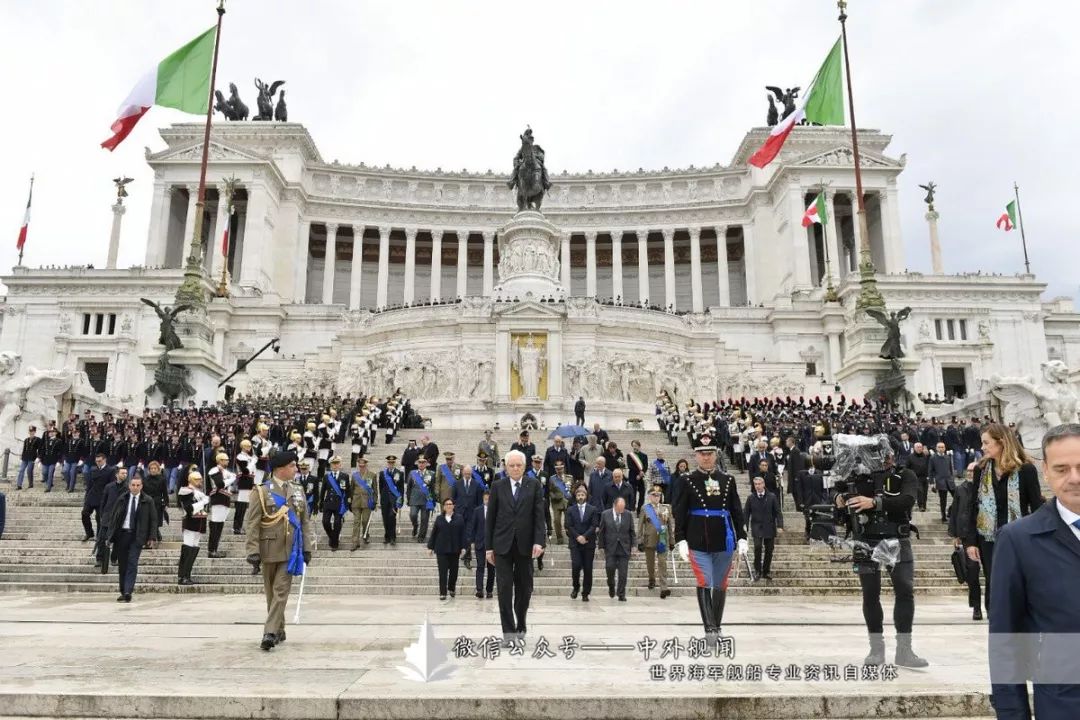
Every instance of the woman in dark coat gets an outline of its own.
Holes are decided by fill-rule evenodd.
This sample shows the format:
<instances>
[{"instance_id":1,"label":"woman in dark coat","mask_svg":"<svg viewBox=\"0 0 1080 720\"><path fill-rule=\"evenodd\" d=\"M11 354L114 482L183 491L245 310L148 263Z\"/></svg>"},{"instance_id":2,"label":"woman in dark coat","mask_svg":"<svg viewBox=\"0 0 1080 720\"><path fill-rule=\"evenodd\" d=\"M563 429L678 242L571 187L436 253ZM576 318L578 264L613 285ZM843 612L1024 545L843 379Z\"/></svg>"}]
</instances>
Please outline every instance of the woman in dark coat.
<instances>
[{"instance_id":1,"label":"woman in dark coat","mask_svg":"<svg viewBox=\"0 0 1080 720\"><path fill-rule=\"evenodd\" d=\"M448 591L451 598L455 596L459 565L459 561L465 550L465 533L464 522L461 516L454 513L454 501L448 497L443 503L443 512L435 518L431 535L428 541L429 554L437 556L440 600L446 600Z\"/></svg>"}]
</instances>

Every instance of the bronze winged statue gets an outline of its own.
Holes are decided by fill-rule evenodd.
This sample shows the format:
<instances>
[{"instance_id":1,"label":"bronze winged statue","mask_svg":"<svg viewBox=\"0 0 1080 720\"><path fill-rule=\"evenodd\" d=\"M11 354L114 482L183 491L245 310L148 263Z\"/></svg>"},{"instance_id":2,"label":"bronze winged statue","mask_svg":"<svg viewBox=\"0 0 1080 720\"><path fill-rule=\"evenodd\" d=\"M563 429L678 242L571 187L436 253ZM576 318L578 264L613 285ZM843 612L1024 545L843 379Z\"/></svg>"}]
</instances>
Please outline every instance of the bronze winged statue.
<instances>
[{"instance_id":1,"label":"bronze winged statue","mask_svg":"<svg viewBox=\"0 0 1080 720\"><path fill-rule=\"evenodd\" d=\"M255 84L258 90L257 104L258 114L252 119L259 121L269 121L273 120L274 107L272 100L278 89L285 81L275 81L269 85L258 78L255 78Z\"/></svg>"},{"instance_id":2,"label":"bronze winged statue","mask_svg":"<svg viewBox=\"0 0 1080 720\"><path fill-rule=\"evenodd\" d=\"M904 357L904 353L901 340L900 323L907 319L911 312L911 307L906 307L898 311L886 315L884 311L871 308L866 308L866 313L887 329L887 338L881 349L879 355L882 359L897 360Z\"/></svg>"},{"instance_id":3,"label":"bronze winged statue","mask_svg":"<svg viewBox=\"0 0 1080 720\"><path fill-rule=\"evenodd\" d=\"M153 308L160 319L160 325L159 344L163 345L166 352L183 347L179 337L175 330L175 319L178 314L187 310L191 309L191 305L185 304L177 305L170 309L162 306L146 298L139 298L143 303Z\"/></svg>"},{"instance_id":4,"label":"bronze winged statue","mask_svg":"<svg viewBox=\"0 0 1080 720\"><path fill-rule=\"evenodd\" d=\"M786 119L790 115L795 112L795 101L798 97L799 92L801 88L798 86L784 90L775 86L766 86L766 89L774 94L777 100L783 104L783 111L780 117L780 120Z\"/></svg>"},{"instance_id":5,"label":"bronze winged statue","mask_svg":"<svg viewBox=\"0 0 1080 720\"><path fill-rule=\"evenodd\" d=\"M113 179L114 184L116 185L118 202L123 200L121 199L129 196L125 186L134 180L132 178L124 176L125 177L118 177Z\"/></svg>"},{"instance_id":6,"label":"bronze winged statue","mask_svg":"<svg viewBox=\"0 0 1080 720\"><path fill-rule=\"evenodd\" d=\"M931 181L926 184L920 184L919 187L927 191L927 194L923 201L927 204L930 211L934 211L934 197L937 185Z\"/></svg>"}]
</instances>

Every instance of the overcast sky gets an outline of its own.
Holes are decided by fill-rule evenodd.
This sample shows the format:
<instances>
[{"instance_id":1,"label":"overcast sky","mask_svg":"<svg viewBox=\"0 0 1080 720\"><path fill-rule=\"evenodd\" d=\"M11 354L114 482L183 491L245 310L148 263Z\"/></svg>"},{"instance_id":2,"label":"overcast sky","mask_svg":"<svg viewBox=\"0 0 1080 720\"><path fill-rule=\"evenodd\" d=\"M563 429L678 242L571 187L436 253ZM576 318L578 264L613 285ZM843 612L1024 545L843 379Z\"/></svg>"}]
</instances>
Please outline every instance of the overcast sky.
<instances>
[{"instance_id":1,"label":"overcast sky","mask_svg":"<svg viewBox=\"0 0 1080 720\"><path fill-rule=\"evenodd\" d=\"M217 86L236 81L247 104L255 110L254 77L285 80L290 119L305 124L326 160L405 167L509 171L519 132L530 122L545 149L550 172L700 166L728 162L747 129L765 123L764 84L803 85L812 76L840 30L832 0L758 0L742 2L483 2L227 0ZM1010 0L850 0L848 24L858 120L893 135L889 155L909 157L899 185L908 267L929 272L928 241L920 183L936 180L945 270L1013 273L1023 268L1019 232L1003 233L993 226L1019 182L1032 269L1050 285L1046 296L1076 295L1080 262L1076 135L1080 2L1060 0L1027 5ZM25 264L105 264L116 175L133 176L119 255L120 266L143 263L153 176L143 159L144 147L164 148L156 129L176 121L198 121L197 117L154 107L114 154L100 148L120 103L142 73L215 22L214 0L72 0L0 0L0 67L4 68L3 165L0 187L0 267L12 267L31 172L36 173L33 212Z\"/></svg>"}]
</instances>

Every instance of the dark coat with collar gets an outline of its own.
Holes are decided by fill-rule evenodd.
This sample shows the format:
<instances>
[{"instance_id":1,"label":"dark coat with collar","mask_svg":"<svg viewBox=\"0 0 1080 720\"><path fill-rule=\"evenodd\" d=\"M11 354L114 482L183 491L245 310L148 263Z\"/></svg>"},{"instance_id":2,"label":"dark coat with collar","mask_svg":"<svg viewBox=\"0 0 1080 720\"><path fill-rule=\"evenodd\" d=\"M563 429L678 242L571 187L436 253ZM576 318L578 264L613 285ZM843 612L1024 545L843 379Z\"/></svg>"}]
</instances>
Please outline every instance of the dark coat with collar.
<instances>
[{"instance_id":1,"label":"dark coat with collar","mask_svg":"<svg viewBox=\"0 0 1080 720\"><path fill-rule=\"evenodd\" d=\"M156 499L150 496L145 491L141 493L131 530L134 532L134 544L139 547L144 547L148 540L152 539L158 528L158 512ZM106 537L108 541L115 542L122 529L128 507L130 493L125 492L117 498L112 507L112 512L107 516Z\"/></svg>"},{"instance_id":2,"label":"dark coat with collar","mask_svg":"<svg viewBox=\"0 0 1080 720\"><path fill-rule=\"evenodd\" d=\"M576 502L568 507L564 514L564 528L567 534L568 541L571 547L590 548L595 548L600 512L592 505L586 502L583 519ZM576 537L583 536L588 541L583 545L578 543Z\"/></svg>"},{"instance_id":3,"label":"dark coat with collar","mask_svg":"<svg viewBox=\"0 0 1080 720\"><path fill-rule=\"evenodd\" d=\"M1056 499L1042 505L1037 512L1002 527L995 543L989 617L991 672L992 680L1008 677L1019 656L1030 652L1036 677L1067 667L1069 676L1074 678L1077 664L1075 640L1064 639L1080 631L1080 541L1061 518ZM1039 720L1074 720L1080 716L1080 685L1034 684L1034 712ZM992 701L999 720L1027 720L1031 717L1026 684L996 684L992 684ZM1019 648L1019 638L1025 638L1041 646Z\"/></svg>"},{"instance_id":4,"label":"dark coat with collar","mask_svg":"<svg viewBox=\"0 0 1080 720\"><path fill-rule=\"evenodd\" d=\"M776 537L778 528L783 528L783 515L780 509L778 498L773 492L766 490L762 498L753 491L745 502L744 515L747 528L755 538L770 539Z\"/></svg>"},{"instance_id":5,"label":"dark coat with collar","mask_svg":"<svg viewBox=\"0 0 1080 720\"><path fill-rule=\"evenodd\" d=\"M513 496L510 477L504 476L492 482L485 533L485 548L501 555L508 555L514 550L520 556L529 556L534 545L546 546L546 524L544 510L544 495L538 479L523 476L516 501Z\"/></svg>"}]
</instances>

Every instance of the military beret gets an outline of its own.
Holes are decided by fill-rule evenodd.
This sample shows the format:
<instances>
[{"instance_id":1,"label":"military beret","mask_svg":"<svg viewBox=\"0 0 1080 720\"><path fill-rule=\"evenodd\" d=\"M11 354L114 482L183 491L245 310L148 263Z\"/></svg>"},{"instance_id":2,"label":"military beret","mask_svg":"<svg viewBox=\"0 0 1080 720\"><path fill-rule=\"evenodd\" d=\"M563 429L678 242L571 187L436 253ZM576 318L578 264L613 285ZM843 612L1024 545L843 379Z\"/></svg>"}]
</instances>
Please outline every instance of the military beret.
<instances>
[{"instance_id":1,"label":"military beret","mask_svg":"<svg viewBox=\"0 0 1080 720\"><path fill-rule=\"evenodd\" d=\"M271 469L276 469L284 467L298 460L296 453L291 451L283 451L271 454L270 459L269 457Z\"/></svg>"}]
</instances>

